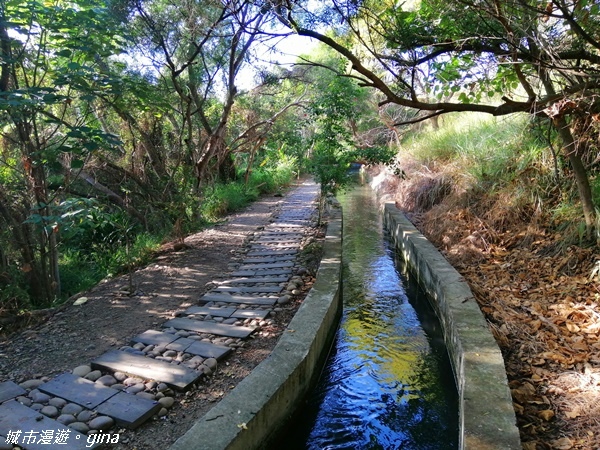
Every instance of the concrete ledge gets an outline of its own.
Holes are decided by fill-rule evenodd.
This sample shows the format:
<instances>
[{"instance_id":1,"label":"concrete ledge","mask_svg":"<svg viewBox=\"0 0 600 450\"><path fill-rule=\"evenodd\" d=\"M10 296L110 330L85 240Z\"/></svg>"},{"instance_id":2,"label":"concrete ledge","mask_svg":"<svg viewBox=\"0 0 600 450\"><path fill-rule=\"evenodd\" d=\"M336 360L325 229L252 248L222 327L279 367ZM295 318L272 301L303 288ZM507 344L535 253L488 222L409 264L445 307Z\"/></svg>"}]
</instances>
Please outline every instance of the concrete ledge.
<instances>
[{"instance_id":1,"label":"concrete ledge","mask_svg":"<svg viewBox=\"0 0 600 450\"><path fill-rule=\"evenodd\" d=\"M301 400L315 384L336 332L342 310L341 287L342 218L339 206L332 206L324 246L324 252L314 285L271 354L260 364L222 400L171 446L170 450L206 450L237 449L246 450L260 448L283 426Z\"/></svg>"},{"instance_id":2,"label":"concrete ledge","mask_svg":"<svg viewBox=\"0 0 600 450\"><path fill-rule=\"evenodd\" d=\"M395 245L402 253L407 266L427 292L442 326L456 381L459 397L459 448L471 450L518 450L522 448L503 360L501 353L478 306L468 285L461 276L436 249L408 220L392 203L384 203L384 223Z\"/></svg>"}]
</instances>

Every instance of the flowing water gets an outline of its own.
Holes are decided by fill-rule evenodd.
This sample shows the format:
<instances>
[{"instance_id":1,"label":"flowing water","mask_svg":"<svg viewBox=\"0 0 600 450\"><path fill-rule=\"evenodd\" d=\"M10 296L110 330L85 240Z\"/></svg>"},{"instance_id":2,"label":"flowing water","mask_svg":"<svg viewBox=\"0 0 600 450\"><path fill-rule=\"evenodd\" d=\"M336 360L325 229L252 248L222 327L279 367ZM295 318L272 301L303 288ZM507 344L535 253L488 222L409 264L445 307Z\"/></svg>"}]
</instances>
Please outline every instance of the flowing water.
<instances>
[{"instance_id":1,"label":"flowing water","mask_svg":"<svg viewBox=\"0 0 600 450\"><path fill-rule=\"evenodd\" d=\"M359 186L339 196L344 214L343 258L344 262L343 287L344 312L332 350L318 385L291 422L283 437L274 448L323 450L328 449L454 449L458 447L458 413L457 396L450 365L437 320L422 292L400 274L401 267L383 232L381 216L371 189L366 186Z\"/></svg>"}]
</instances>

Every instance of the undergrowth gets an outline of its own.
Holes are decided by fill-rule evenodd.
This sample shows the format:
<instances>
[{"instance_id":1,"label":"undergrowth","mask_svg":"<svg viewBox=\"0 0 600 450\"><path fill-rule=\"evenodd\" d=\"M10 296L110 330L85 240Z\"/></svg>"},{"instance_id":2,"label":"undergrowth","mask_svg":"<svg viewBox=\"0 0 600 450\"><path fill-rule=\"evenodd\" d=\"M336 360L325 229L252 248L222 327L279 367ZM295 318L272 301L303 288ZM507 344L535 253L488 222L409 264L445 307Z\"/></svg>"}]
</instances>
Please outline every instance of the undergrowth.
<instances>
[{"instance_id":1,"label":"undergrowth","mask_svg":"<svg viewBox=\"0 0 600 450\"><path fill-rule=\"evenodd\" d=\"M61 296L50 305L37 305L42 308L61 304L74 294L90 289L104 278L122 274L149 263L166 240L183 240L186 234L197 231L258 199L260 195L278 192L291 183L296 175L296 161L292 158L287 158L257 169L251 175L247 183L244 179L242 170L237 180L227 183L219 183L206 187L198 215L185 212L188 219L184 225L167 223L151 232L146 231L129 220L119 211L107 211L90 200L74 206L73 213L66 214L60 246L59 268L61 284ZM23 273L4 274L6 279L0 278L0 313L17 314L33 307L27 292L22 286Z\"/></svg>"},{"instance_id":2,"label":"undergrowth","mask_svg":"<svg viewBox=\"0 0 600 450\"><path fill-rule=\"evenodd\" d=\"M400 189L403 202L414 212L421 213L430 209L452 194L452 208L467 208L488 226L500 232L510 229L513 225L524 224L542 220L562 234L565 245L582 242L585 231L575 186L566 161L559 155L553 155L543 130L526 115L497 118L466 113L445 118L440 128L411 135L405 139L400 152L402 163L410 167L408 179ZM600 201L600 181L592 180L592 188L596 198Z\"/></svg>"},{"instance_id":3,"label":"undergrowth","mask_svg":"<svg viewBox=\"0 0 600 450\"><path fill-rule=\"evenodd\" d=\"M286 186L290 184L294 177L294 161L290 160L286 162L281 162L273 167L258 169L252 173L247 183L241 175L236 181L225 183L217 183L205 189L205 196L201 208L201 217L208 222L214 222L229 213L241 209L257 199L260 195L276 193Z\"/></svg>"}]
</instances>

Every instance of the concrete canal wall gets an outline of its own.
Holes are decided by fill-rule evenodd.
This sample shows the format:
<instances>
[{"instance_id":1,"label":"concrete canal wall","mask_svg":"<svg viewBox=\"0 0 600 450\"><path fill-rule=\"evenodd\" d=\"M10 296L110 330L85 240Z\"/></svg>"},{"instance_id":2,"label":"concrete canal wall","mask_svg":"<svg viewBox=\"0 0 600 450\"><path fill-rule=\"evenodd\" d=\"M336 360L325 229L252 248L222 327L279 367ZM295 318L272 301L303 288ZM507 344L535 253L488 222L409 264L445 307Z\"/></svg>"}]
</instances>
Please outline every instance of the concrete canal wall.
<instances>
[{"instance_id":1,"label":"concrete canal wall","mask_svg":"<svg viewBox=\"0 0 600 450\"><path fill-rule=\"evenodd\" d=\"M428 294L442 326L448 351L453 368L459 396L459 448L470 450L517 450L522 449L503 360L500 350L490 331L486 321L467 283L442 255L412 224L392 203L384 203L384 225L389 232L396 247L402 254L409 269Z\"/></svg>"}]
</instances>

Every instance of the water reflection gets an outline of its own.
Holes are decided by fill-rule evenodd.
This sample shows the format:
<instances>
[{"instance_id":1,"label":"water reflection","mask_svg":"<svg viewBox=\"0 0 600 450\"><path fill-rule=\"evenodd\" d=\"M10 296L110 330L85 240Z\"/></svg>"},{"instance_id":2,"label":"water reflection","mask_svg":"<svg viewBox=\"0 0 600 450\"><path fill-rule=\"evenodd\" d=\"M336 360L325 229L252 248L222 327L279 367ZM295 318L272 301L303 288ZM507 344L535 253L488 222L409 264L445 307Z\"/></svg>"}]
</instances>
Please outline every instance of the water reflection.
<instances>
[{"instance_id":1,"label":"water reflection","mask_svg":"<svg viewBox=\"0 0 600 450\"><path fill-rule=\"evenodd\" d=\"M425 299L414 286L409 292L418 305L416 310L409 300L394 260L394 254L383 237L381 219L370 190L366 187L358 187L340 197L344 212L344 312L335 344L319 384L279 445L284 445L286 449L452 449L457 448L457 426L458 406L449 363L440 336L426 334L421 323L427 324L435 332L437 322Z\"/></svg>"}]
</instances>

